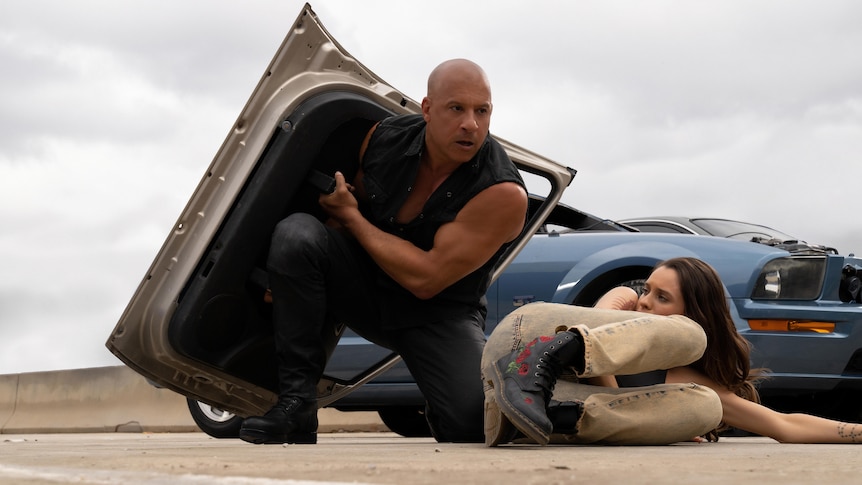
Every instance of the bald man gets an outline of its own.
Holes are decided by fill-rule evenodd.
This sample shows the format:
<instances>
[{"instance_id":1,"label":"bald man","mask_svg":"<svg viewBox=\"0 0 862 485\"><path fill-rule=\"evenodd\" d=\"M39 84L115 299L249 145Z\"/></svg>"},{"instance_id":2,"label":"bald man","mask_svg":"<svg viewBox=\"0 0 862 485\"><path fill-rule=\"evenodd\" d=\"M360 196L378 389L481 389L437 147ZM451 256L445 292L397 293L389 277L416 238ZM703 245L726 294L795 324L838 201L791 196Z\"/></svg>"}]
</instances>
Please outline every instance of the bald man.
<instances>
[{"instance_id":1,"label":"bald man","mask_svg":"<svg viewBox=\"0 0 862 485\"><path fill-rule=\"evenodd\" d=\"M320 204L331 219L327 223L305 213L294 213L279 223L273 234L268 263L278 364L279 400L265 415L246 419L239 435L243 440L254 443L316 443L317 419L316 387L327 361L324 335L333 333L334 322L344 323L368 340L400 353L426 399L426 416L433 435L440 442L483 442L483 395L479 364L484 345L485 297L493 265L505 248L524 228L528 197L521 177L502 147L488 134L492 110L491 89L485 72L476 64L462 58L442 62L430 75L421 115L399 115L381 121L369 131L359 151L360 168L351 184L337 171L335 192L320 196Z\"/></svg>"}]
</instances>

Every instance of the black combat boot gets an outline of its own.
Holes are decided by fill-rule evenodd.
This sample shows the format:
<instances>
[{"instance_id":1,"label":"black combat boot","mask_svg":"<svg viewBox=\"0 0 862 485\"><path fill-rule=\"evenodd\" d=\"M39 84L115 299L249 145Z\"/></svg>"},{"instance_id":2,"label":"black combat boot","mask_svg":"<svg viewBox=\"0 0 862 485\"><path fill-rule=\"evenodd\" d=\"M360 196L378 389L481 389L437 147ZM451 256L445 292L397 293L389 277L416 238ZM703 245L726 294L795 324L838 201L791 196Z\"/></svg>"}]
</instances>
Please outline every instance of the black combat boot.
<instances>
[{"instance_id":1,"label":"black combat boot","mask_svg":"<svg viewBox=\"0 0 862 485\"><path fill-rule=\"evenodd\" d=\"M519 429L515 427L505 415L500 411L495 399L491 398L485 402L485 442L486 446L492 447L509 443L527 443L532 442ZM547 415L552 424L552 433L572 436L578 433L577 425L584 412L584 404L579 401L560 402L552 399L548 405Z\"/></svg>"},{"instance_id":2,"label":"black combat boot","mask_svg":"<svg viewBox=\"0 0 862 485\"><path fill-rule=\"evenodd\" d=\"M306 347L283 343L281 351L277 352L279 398L275 405L264 415L245 418L240 430L240 439L255 444L280 444L284 443L311 444L317 443L318 414L316 385L319 380L325 357L323 348L309 340Z\"/></svg>"},{"instance_id":3,"label":"black combat boot","mask_svg":"<svg viewBox=\"0 0 862 485\"><path fill-rule=\"evenodd\" d=\"M513 353L498 360L492 367L491 383L494 389L496 400L503 414L510 420L513 425L530 438L543 445L548 444L553 425L547 414L548 405L557 379L562 373L563 366L574 366L582 372L584 364L584 349L581 335L574 331L565 331L552 336L539 337Z\"/></svg>"},{"instance_id":4,"label":"black combat boot","mask_svg":"<svg viewBox=\"0 0 862 485\"><path fill-rule=\"evenodd\" d=\"M326 343L322 340L320 327L314 320L306 319L302 321L291 321L277 320L274 326L277 351L278 399L275 405L262 416L255 416L245 419L240 430L240 439L255 444L280 444L284 443L313 444L317 442L317 384L321 377L326 360ZM277 300L273 302L274 314L287 313L281 307L285 303Z\"/></svg>"},{"instance_id":5,"label":"black combat boot","mask_svg":"<svg viewBox=\"0 0 862 485\"><path fill-rule=\"evenodd\" d=\"M240 438L245 441L256 444L280 444L284 443L309 444L315 444L317 440L317 429L318 425L317 412L317 405L315 401L308 402L296 397L289 397L281 399L263 416L250 417L244 420L240 430Z\"/></svg>"},{"instance_id":6,"label":"black combat boot","mask_svg":"<svg viewBox=\"0 0 862 485\"><path fill-rule=\"evenodd\" d=\"M486 446L491 447L512 442L519 437L523 437L523 435L500 410L495 397L486 395L484 406L484 436Z\"/></svg>"},{"instance_id":7,"label":"black combat boot","mask_svg":"<svg viewBox=\"0 0 862 485\"><path fill-rule=\"evenodd\" d=\"M277 353L279 398L275 405L262 416L255 416L245 419L240 430L240 439L255 444L280 444L285 443L312 444L316 443L318 422L317 415L317 384L321 376L325 360L326 349L319 343L319 336L303 337L303 333L314 333L320 331L313 328L311 332L301 327L292 329L291 338L284 338L283 329L276 329L279 349Z\"/></svg>"},{"instance_id":8,"label":"black combat boot","mask_svg":"<svg viewBox=\"0 0 862 485\"><path fill-rule=\"evenodd\" d=\"M306 282L304 278L293 274L285 274L284 269L297 267L305 274L315 274L314 281L323 281L312 263L298 256L304 254L303 245L292 243L306 241L295 234L273 236L272 248L267 262L268 274L268 285L271 289L273 335L275 344L278 382L278 399L274 406L262 416L246 417L241 427L239 436L242 440L256 444L280 444L284 443L313 444L317 442L317 386L326 363L328 345L334 346L337 341L337 334L323 331L326 321L325 301L322 295L326 293L321 284L314 285Z\"/></svg>"}]
</instances>

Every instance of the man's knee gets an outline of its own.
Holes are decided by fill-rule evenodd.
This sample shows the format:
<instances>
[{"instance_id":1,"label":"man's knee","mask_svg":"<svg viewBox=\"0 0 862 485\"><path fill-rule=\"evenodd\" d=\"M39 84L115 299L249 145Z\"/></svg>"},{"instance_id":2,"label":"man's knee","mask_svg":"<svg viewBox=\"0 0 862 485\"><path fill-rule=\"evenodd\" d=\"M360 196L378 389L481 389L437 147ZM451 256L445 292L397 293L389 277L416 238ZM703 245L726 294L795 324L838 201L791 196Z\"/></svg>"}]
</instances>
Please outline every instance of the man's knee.
<instances>
[{"instance_id":1,"label":"man's knee","mask_svg":"<svg viewBox=\"0 0 862 485\"><path fill-rule=\"evenodd\" d=\"M269 268L281 271L291 268L295 268L299 261L312 255L322 250L324 241L327 236L325 226L316 217L303 213L294 213L279 222L273 231L267 264Z\"/></svg>"},{"instance_id":2,"label":"man's knee","mask_svg":"<svg viewBox=\"0 0 862 485\"><path fill-rule=\"evenodd\" d=\"M426 415L434 438L439 442L467 442L472 443L484 441L483 409L484 405L484 398L479 402L462 402L442 410L436 410L430 407L426 408Z\"/></svg>"}]
</instances>

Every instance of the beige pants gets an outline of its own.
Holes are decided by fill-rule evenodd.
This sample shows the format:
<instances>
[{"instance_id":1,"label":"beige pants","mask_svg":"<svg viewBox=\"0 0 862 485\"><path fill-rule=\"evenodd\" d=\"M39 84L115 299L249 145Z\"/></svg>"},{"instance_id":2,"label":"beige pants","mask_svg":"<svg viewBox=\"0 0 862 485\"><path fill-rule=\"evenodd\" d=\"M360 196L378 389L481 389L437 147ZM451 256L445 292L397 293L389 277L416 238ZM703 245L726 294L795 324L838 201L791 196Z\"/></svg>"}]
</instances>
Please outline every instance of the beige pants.
<instances>
[{"instance_id":1,"label":"beige pants","mask_svg":"<svg viewBox=\"0 0 862 485\"><path fill-rule=\"evenodd\" d=\"M537 337L573 328L583 336L585 351L585 371L579 374L565 375L557 381L553 396L554 401L583 401L584 412L577 425L578 432L574 435L553 435L551 441L557 443L593 443L641 445L664 444L688 440L713 430L721 421L722 411L718 396L711 389L694 384L663 384L633 388L610 388L579 383L578 379L601 376L634 374L683 366L692 363L701 356L706 346L706 336L698 324L683 316L658 316L635 312L607 310L548 303L533 303L517 309L498 324L487 342L482 359L483 376L491 375L490 366ZM486 402L495 396L488 379L484 379ZM486 405L486 409L496 410L497 406ZM500 418L486 415L485 420Z\"/></svg>"}]
</instances>

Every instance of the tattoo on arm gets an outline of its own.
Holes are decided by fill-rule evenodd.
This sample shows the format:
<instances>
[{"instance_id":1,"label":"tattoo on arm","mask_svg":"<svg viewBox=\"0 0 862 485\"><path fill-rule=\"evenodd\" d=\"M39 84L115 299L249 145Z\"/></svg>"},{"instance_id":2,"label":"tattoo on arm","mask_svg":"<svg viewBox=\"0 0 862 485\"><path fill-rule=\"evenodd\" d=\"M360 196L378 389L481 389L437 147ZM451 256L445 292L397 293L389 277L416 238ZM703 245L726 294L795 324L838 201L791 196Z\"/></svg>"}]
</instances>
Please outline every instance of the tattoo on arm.
<instances>
[{"instance_id":1,"label":"tattoo on arm","mask_svg":"<svg viewBox=\"0 0 862 485\"><path fill-rule=\"evenodd\" d=\"M859 424L849 423L840 423L837 427L838 436L845 439L849 439L853 443L858 443L862 442L862 431Z\"/></svg>"}]
</instances>

